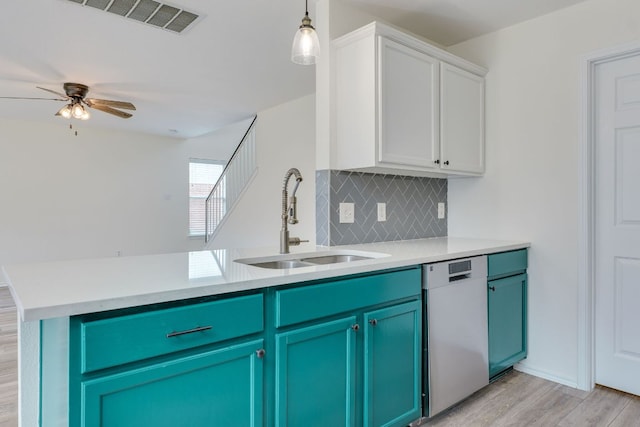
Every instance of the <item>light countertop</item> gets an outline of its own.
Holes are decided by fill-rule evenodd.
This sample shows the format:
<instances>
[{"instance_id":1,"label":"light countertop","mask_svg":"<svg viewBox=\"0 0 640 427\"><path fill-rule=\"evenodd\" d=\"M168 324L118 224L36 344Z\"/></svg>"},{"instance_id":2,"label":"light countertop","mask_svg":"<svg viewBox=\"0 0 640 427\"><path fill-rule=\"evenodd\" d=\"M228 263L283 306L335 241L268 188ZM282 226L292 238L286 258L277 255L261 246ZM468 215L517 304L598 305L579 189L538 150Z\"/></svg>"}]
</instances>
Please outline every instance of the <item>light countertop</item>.
<instances>
[{"instance_id":1,"label":"light countertop","mask_svg":"<svg viewBox=\"0 0 640 427\"><path fill-rule=\"evenodd\" d=\"M278 254L277 248L214 250L179 253L7 265L3 267L0 281L9 284L22 320L31 321L60 317L240 291L388 269L518 249L529 247L529 242L454 238L436 238L331 247L312 247L304 245L292 248L291 258L321 253L368 252L376 258L366 260L281 270L260 268L239 263L233 260L273 256Z\"/></svg>"}]
</instances>

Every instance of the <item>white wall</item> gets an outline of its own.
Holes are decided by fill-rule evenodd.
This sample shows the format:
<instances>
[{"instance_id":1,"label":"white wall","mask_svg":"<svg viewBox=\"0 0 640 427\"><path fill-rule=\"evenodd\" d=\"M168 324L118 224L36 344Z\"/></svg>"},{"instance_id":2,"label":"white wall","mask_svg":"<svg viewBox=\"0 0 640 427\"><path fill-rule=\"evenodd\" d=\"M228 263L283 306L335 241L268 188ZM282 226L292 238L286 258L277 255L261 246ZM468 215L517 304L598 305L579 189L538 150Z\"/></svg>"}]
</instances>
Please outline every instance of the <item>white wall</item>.
<instances>
[{"instance_id":1,"label":"white wall","mask_svg":"<svg viewBox=\"0 0 640 427\"><path fill-rule=\"evenodd\" d=\"M599 49L640 39L640 3L636 0L593 0L451 47L451 51L490 69L486 81L486 103L487 111L486 144L487 172L483 178L449 180L449 235L531 240L529 303L529 358L522 364L525 370L574 386L579 377L577 337L578 254L577 250L579 207L578 191L580 128L580 56Z\"/></svg>"},{"instance_id":2,"label":"white wall","mask_svg":"<svg viewBox=\"0 0 640 427\"><path fill-rule=\"evenodd\" d=\"M331 93L332 78L331 67L332 56L330 46L332 40L369 23L377 19L373 16L365 13L340 0L319 0L316 7L317 18L315 18L316 26L320 41L321 51L316 68L316 121L317 125L316 166L318 170L330 169L335 162L335 148L333 148L335 131L332 127L333 119L333 101Z\"/></svg>"},{"instance_id":3,"label":"white wall","mask_svg":"<svg viewBox=\"0 0 640 427\"><path fill-rule=\"evenodd\" d=\"M299 169L303 177L297 194L299 224L289 225L290 235L310 240L310 243L303 243L298 250L315 245L315 95L309 95L302 98L259 112L256 124L256 144L258 171L256 176L210 245L210 248L269 247L278 248L281 225L281 193L285 174L289 168L294 167ZM293 190L294 178L289 181L289 190Z\"/></svg>"},{"instance_id":4,"label":"white wall","mask_svg":"<svg viewBox=\"0 0 640 427\"><path fill-rule=\"evenodd\" d=\"M118 251L123 255L180 251L203 247L202 239L188 239L188 158L227 159L247 127L232 127L192 140L181 140L140 134L79 127L78 136L74 136L63 120L57 125L0 120L0 265L17 262L110 256L115 256Z\"/></svg>"}]
</instances>

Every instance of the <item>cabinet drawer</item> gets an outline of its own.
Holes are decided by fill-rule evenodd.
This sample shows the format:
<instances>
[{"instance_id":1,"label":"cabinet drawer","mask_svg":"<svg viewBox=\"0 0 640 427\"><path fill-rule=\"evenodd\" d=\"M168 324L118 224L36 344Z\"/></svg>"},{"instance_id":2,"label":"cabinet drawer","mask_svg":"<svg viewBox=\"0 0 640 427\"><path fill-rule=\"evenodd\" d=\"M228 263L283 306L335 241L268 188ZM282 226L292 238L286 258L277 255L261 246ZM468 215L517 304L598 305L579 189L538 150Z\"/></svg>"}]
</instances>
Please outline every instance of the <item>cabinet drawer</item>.
<instances>
[{"instance_id":1,"label":"cabinet drawer","mask_svg":"<svg viewBox=\"0 0 640 427\"><path fill-rule=\"evenodd\" d=\"M527 257L527 249L520 249L522 250L511 251L488 255L488 275L490 279L493 278L507 275L511 273L518 273L526 270L528 266Z\"/></svg>"},{"instance_id":2,"label":"cabinet drawer","mask_svg":"<svg viewBox=\"0 0 640 427\"><path fill-rule=\"evenodd\" d=\"M331 282L277 291L276 296L276 327L281 327L354 310L373 305L386 303L394 300L421 295L421 271L419 267L412 269L350 279L339 280Z\"/></svg>"},{"instance_id":3,"label":"cabinet drawer","mask_svg":"<svg viewBox=\"0 0 640 427\"><path fill-rule=\"evenodd\" d=\"M80 327L81 343L81 372L85 373L186 349L222 341L263 331L263 296L259 294L147 312L81 323Z\"/></svg>"}]
</instances>

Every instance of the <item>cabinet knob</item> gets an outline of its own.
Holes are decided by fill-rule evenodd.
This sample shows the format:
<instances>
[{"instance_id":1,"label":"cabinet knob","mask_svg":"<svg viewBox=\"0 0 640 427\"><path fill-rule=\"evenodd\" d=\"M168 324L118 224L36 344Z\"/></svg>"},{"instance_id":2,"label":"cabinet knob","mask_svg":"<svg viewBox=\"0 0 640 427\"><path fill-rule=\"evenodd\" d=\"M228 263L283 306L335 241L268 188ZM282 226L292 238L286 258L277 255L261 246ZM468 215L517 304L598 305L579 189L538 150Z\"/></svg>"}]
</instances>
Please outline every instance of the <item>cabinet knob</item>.
<instances>
[{"instance_id":1,"label":"cabinet knob","mask_svg":"<svg viewBox=\"0 0 640 427\"><path fill-rule=\"evenodd\" d=\"M263 358L265 355L265 351L264 349L260 349L256 351L256 354L258 358Z\"/></svg>"},{"instance_id":2,"label":"cabinet knob","mask_svg":"<svg viewBox=\"0 0 640 427\"><path fill-rule=\"evenodd\" d=\"M368 322L373 326L377 326L378 322L377 319L372 319Z\"/></svg>"},{"instance_id":3,"label":"cabinet knob","mask_svg":"<svg viewBox=\"0 0 640 427\"><path fill-rule=\"evenodd\" d=\"M494 292L496 291L496 288L493 286L489 286L489 289Z\"/></svg>"},{"instance_id":4,"label":"cabinet knob","mask_svg":"<svg viewBox=\"0 0 640 427\"><path fill-rule=\"evenodd\" d=\"M351 326L351 329L356 332L360 329L360 326L357 324L355 324Z\"/></svg>"},{"instance_id":5,"label":"cabinet knob","mask_svg":"<svg viewBox=\"0 0 640 427\"><path fill-rule=\"evenodd\" d=\"M449 161L448 160L444 162L444 165L449 165Z\"/></svg>"},{"instance_id":6,"label":"cabinet knob","mask_svg":"<svg viewBox=\"0 0 640 427\"><path fill-rule=\"evenodd\" d=\"M438 159L433 162L436 164L440 164L440 160Z\"/></svg>"}]
</instances>

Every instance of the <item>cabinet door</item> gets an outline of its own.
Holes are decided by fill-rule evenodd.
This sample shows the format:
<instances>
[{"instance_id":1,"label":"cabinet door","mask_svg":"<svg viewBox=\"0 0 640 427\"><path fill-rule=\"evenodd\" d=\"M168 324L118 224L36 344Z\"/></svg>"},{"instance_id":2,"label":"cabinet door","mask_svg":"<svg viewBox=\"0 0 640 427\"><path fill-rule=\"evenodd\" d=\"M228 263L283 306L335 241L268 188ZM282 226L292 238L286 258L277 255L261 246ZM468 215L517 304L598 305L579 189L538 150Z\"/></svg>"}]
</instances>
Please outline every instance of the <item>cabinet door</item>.
<instances>
[{"instance_id":1,"label":"cabinet door","mask_svg":"<svg viewBox=\"0 0 640 427\"><path fill-rule=\"evenodd\" d=\"M365 353L364 376L364 426L369 427L394 426L403 426L420 417L421 377L421 301L415 301L371 312L365 314Z\"/></svg>"},{"instance_id":2,"label":"cabinet door","mask_svg":"<svg viewBox=\"0 0 640 427\"><path fill-rule=\"evenodd\" d=\"M251 342L189 356L166 362L100 377L82 382L82 427L129 427L152 426L156 427L195 426L263 426L263 360L256 351L263 348L262 339Z\"/></svg>"},{"instance_id":3,"label":"cabinet door","mask_svg":"<svg viewBox=\"0 0 640 427\"><path fill-rule=\"evenodd\" d=\"M438 91L439 61L423 53L386 38L379 37L378 88L378 120L379 162L430 168L437 168L435 161L439 158L438 134Z\"/></svg>"},{"instance_id":4,"label":"cabinet door","mask_svg":"<svg viewBox=\"0 0 640 427\"><path fill-rule=\"evenodd\" d=\"M276 334L276 426L334 427L354 425L355 382L356 378L356 335L358 327L354 327L356 320L355 315L347 318Z\"/></svg>"},{"instance_id":5,"label":"cabinet door","mask_svg":"<svg viewBox=\"0 0 640 427\"><path fill-rule=\"evenodd\" d=\"M447 170L480 174L484 172L484 78L468 72L449 64L441 63L440 121L441 163L442 168Z\"/></svg>"},{"instance_id":6,"label":"cabinet door","mask_svg":"<svg viewBox=\"0 0 640 427\"><path fill-rule=\"evenodd\" d=\"M492 377L526 357L526 309L527 277L526 273L488 282L489 356L489 376Z\"/></svg>"}]
</instances>

